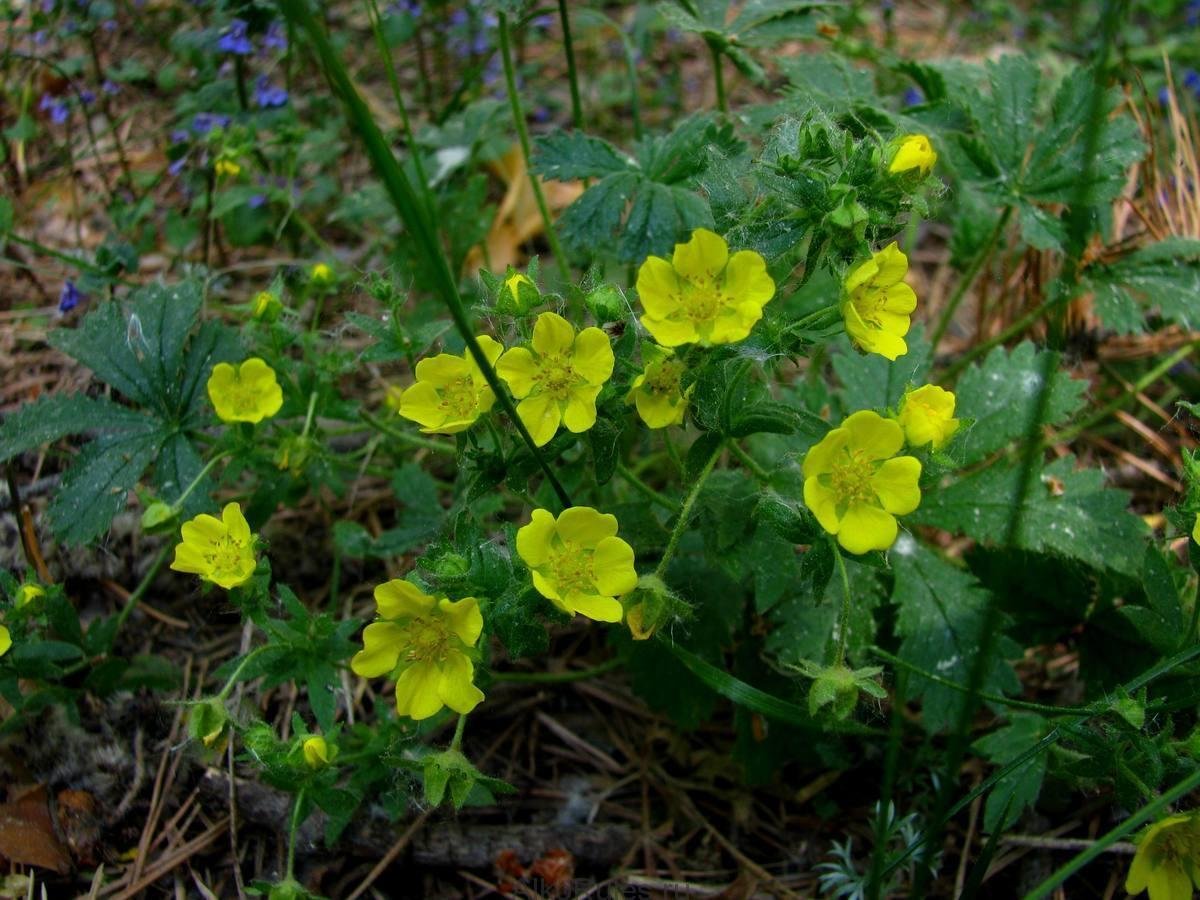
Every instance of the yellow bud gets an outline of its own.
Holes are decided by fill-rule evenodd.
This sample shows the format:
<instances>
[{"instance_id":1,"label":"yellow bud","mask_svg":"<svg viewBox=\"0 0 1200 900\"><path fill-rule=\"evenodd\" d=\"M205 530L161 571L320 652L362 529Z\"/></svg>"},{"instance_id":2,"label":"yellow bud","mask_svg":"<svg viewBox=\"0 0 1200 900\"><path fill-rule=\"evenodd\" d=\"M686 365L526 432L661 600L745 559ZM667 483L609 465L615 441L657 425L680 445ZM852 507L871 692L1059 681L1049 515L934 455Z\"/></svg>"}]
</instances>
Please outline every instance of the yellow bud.
<instances>
[{"instance_id":1,"label":"yellow bud","mask_svg":"<svg viewBox=\"0 0 1200 900\"><path fill-rule=\"evenodd\" d=\"M331 284L334 280L334 274L332 268L325 263L321 262L315 264L310 271L310 281L313 285L322 286Z\"/></svg>"},{"instance_id":2,"label":"yellow bud","mask_svg":"<svg viewBox=\"0 0 1200 900\"><path fill-rule=\"evenodd\" d=\"M896 174L918 169L922 175L927 175L932 169L937 159L937 154L934 150L928 137L922 134L903 135L894 144L895 149L889 165L889 173Z\"/></svg>"},{"instance_id":3,"label":"yellow bud","mask_svg":"<svg viewBox=\"0 0 1200 900\"><path fill-rule=\"evenodd\" d=\"M1197 515L1192 532L1192 539L1200 545L1200 514Z\"/></svg>"},{"instance_id":4,"label":"yellow bud","mask_svg":"<svg viewBox=\"0 0 1200 900\"><path fill-rule=\"evenodd\" d=\"M935 385L926 385L907 392L901 400L897 420L904 430L907 443L915 447L931 444L934 451L943 447L957 431L960 421L953 417L955 408L955 395Z\"/></svg>"},{"instance_id":5,"label":"yellow bud","mask_svg":"<svg viewBox=\"0 0 1200 900\"><path fill-rule=\"evenodd\" d=\"M241 171L240 165L232 160L224 159L218 159L214 165L214 170L217 176L228 176L232 177L238 175Z\"/></svg>"},{"instance_id":6,"label":"yellow bud","mask_svg":"<svg viewBox=\"0 0 1200 900\"><path fill-rule=\"evenodd\" d=\"M252 303L252 314L254 319L270 322L277 320L282 309L282 304L279 298L270 291L260 291L254 297Z\"/></svg>"},{"instance_id":7,"label":"yellow bud","mask_svg":"<svg viewBox=\"0 0 1200 900\"><path fill-rule=\"evenodd\" d=\"M15 608L20 609L45 596L45 590L39 585L31 583L23 583L17 590L15 597Z\"/></svg>"},{"instance_id":8,"label":"yellow bud","mask_svg":"<svg viewBox=\"0 0 1200 900\"><path fill-rule=\"evenodd\" d=\"M317 770L326 766L331 762L330 749L325 739L318 734L307 738L303 743L302 747L305 763L312 769Z\"/></svg>"}]
</instances>

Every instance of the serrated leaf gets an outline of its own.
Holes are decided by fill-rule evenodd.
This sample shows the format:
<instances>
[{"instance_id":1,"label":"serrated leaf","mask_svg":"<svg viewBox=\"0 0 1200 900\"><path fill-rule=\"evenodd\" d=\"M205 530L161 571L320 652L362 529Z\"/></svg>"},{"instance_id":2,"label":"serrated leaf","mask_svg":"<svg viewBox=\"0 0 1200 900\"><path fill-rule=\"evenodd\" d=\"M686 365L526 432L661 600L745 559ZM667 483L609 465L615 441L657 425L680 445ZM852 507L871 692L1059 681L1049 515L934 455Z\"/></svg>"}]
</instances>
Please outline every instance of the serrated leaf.
<instances>
[{"instance_id":1,"label":"serrated leaf","mask_svg":"<svg viewBox=\"0 0 1200 900\"><path fill-rule=\"evenodd\" d=\"M1025 342L1010 352L1001 347L993 349L981 366L969 368L961 377L955 389L957 417L975 420L956 437L952 456L963 466L975 463L1016 440L1040 433L1032 419L1038 412L1042 389L1048 390L1041 425L1056 424L1069 418L1083 406L1087 382L1073 379L1060 369L1057 353L1036 350L1032 343Z\"/></svg>"},{"instance_id":2,"label":"serrated leaf","mask_svg":"<svg viewBox=\"0 0 1200 900\"><path fill-rule=\"evenodd\" d=\"M154 479L162 500L173 504L191 484L203 469L204 461L185 435L177 432L166 439L162 446L155 463ZM212 485L211 479L207 477L194 488L184 504L182 512L185 520L214 506L210 496Z\"/></svg>"},{"instance_id":3,"label":"serrated leaf","mask_svg":"<svg viewBox=\"0 0 1200 900\"><path fill-rule=\"evenodd\" d=\"M140 430L154 425L145 414L102 398L94 398L81 394L49 394L22 406L4 418L0 425L0 462L66 436L94 431Z\"/></svg>"},{"instance_id":4,"label":"serrated leaf","mask_svg":"<svg viewBox=\"0 0 1200 900\"><path fill-rule=\"evenodd\" d=\"M840 578L831 578L834 561L828 542L822 539L802 557L801 578L794 590L787 593L769 613L773 627L766 640L766 648L783 663L797 665L806 660L831 659L836 652L838 619L840 614L843 587ZM851 658L856 656L875 640L874 610L883 598L877 570L851 559L845 559L853 599L847 644ZM810 577L806 578L803 571L805 561L809 564ZM819 575L822 571L826 574L823 582Z\"/></svg>"},{"instance_id":5,"label":"serrated leaf","mask_svg":"<svg viewBox=\"0 0 1200 900\"><path fill-rule=\"evenodd\" d=\"M155 458L165 437L152 421L149 428L103 436L85 446L65 475L48 509L50 523L57 537L68 545L82 545L107 530L114 516L125 506L128 492L136 486L145 470Z\"/></svg>"},{"instance_id":6,"label":"serrated leaf","mask_svg":"<svg viewBox=\"0 0 1200 900\"><path fill-rule=\"evenodd\" d=\"M891 601L897 608L896 632L902 639L899 656L913 665L965 686L969 683L971 668L981 650L981 636L989 594L969 572L955 567L907 535L902 535L889 556L896 576ZM932 734L953 728L965 695L914 674L909 683L909 698L922 698L923 725ZM1006 659L1020 657L1019 645L1001 634L993 641L991 658L987 663L981 689L994 694L1010 694L1019 691L1021 685ZM1006 620L1000 622L1001 632Z\"/></svg>"},{"instance_id":7,"label":"serrated leaf","mask_svg":"<svg viewBox=\"0 0 1200 900\"><path fill-rule=\"evenodd\" d=\"M558 132L536 138L531 172L551 180L564 181L601 177L628 170L633 166L633 161L602 139L576 131Z\"/></svg>"},{"instance_id":8,"label":"serrated leaf","mask_svg":"<svg viewBox=\"0 0 1200 900\"><path fill-rule=\"evenodd\" d=\"M1067 455L1034 474L1023 502L1015 547L1076 559L1096 569L1107 569L1134 577L1142 564L1146 527L1140 518L1128 510L1128 495L1123 491L1106 487L1104 473L1095 469L1074 470L1074 457ZM963 534L985 544L995 544L1005 539L1021 482L1021 469L1017 464L999 463L950 485L924 494L921 506L909 516L913 522Z\"/></svg>"},{"instance_id":9,"label":"serrated leaf","mask_svg":"<svg viewBox=\"0 0 1200 900\"><path fill-rule=\"evenodd\" d=\"M487 623L500 639L512 659L536 656L545 653L549 646L549 638L545 624L539 616L546 603L535 591L528 588L514 586L489 604L487 610Z\"/></svg>"},{"instance_id":10,"label":"serrated leaf","mask_svg":"<svg viewBox=\"0 0 1200 900\"><path fill-rule=\"evenodd\" d=\"M1033 807L1040 793L1047 766L1047 754L1039 753L998 781L989 794L985 807L984 830L990 833L1009 828L1015 824L1025 809ZM1014 714L1011 722L975 742L974 749L996 765L1006 765L1019 757L1046 736L1050 727L1042 716L1026 713Z\"/></svg>"},{"instance_id":11,"label":"serrated leaf","mask_svg":"<svg viewBox=\"0 0 1200 900\"><path fill-rule=\"evenodd\" d=\"M1191 329L1196 322L1195 299L1200 292L1200 240L1173 237L1139 249L1110 264L1092 265L1084 271L1083 284L1095 294L1095 311L1108 327L1119 333L1133 333L1142 331L1146 313L1156 308L1164 318Z\"/></svg>"}]
</instances>

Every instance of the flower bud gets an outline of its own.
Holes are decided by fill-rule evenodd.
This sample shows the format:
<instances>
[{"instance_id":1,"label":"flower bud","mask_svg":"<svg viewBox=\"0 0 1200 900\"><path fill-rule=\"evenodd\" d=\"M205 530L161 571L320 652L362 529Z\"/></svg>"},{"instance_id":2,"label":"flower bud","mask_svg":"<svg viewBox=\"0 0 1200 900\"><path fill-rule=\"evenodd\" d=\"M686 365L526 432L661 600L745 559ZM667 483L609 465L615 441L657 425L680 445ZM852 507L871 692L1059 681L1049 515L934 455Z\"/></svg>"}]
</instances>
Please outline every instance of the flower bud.
<instances>
[{"instance_id":1,"label":"flower bud","mask_svg":"<svg viewBox=\"0 0 1200 900\"><path fill-rule=\"evenodd\" d=\"M178 511L171 505L161 501L154 501L145 509L141 518L141 527L144 533L151 534L173 532L176 526Z\"/></svg>"},{"instance_id":2,"label":"flower bud","mask_svg":"<svg viewBox=\"0 0 1200 900\"><path fill-rule=\"evenodd\" d=\"M951 439L958 429L960 421L954 417L956 399L954 394L935 385L926 385L906 392L900 402L897 420L904 430L907 443L914 447L930 444L934 450L940 449Z\"/></svg>"},{"instance_id":3,"label":"flower bud","mask_svg":"<svg viewBox=\"0 0 1200 900\"><path fill-rule=\"evenodd\" d=\"M37 584L27 582L20 585L16 592L14 600L14 605L16 609L21 609L34 603L44 597L46 593L44 588Z\"/></svg>"},{"instance_id":4,"label":"flower bud","mask_svg":"<svg viewBox=\"0 0 1200 900\"><path fill-rule=\"evenodd\" d=\"M503 314L515 316L526 315L535 307L541 303L541 294L535 283L526 275L518 272L513 272L505 280L499 291L496 302L497 311Z\"/></svg>"},{"instance_id":5,"label":"flower bud","mask_svg":"<svg viewBox=\"0 0 1200 900\"><path fill-rule=\"evenodd\" d=\"M305 763L310 769L318 770L330 764L336 755L336 748L331 748L323 736L313 735L305 739L302 745L302 751Z\"/></svg>"},{"instance_id":6,"label":"flower bud","mask_svg":"<svg viewBox=\"0 0 1200 900\"><path fill-rule=\"evenodd\" d=\"M312 266L309 276L310 283L314 286L319 287L325 287L331 285L335 279L334 273L331 267L327 264L323 262L319 262Z\"/></svg>"},{"instance_id":7,"label":"flower bud","mask_svg":"<svg viewBox=\"0 0 1200 900\"><path fill-rule=\"evenodd\" d=\"M272 323L278 320L283 308L280 298L273 291L259 291L252 300L252 317L257 320Z\"/></svg>"},{"instance_id":8,"label":"flower bud","mask_svg":"<svg viewBox=\"0 0 1200 900\"><path fill-rule=\"evenodd\" d=\"M628 307L625 297L616 285L602 284L590 291L585 298L585 304L597 322L601 323L622 321L625 317Z\"/></svg>"},{"instance_id":9,"label":"flower bud","mask_svg":"<svg viewBox=\"0 0 1200 900\"><path fill-rule=\"evenodd\" d=\"M191 737L202 742L206 748L217 749L224 745L222 739L229 723L229 717L224 705L220 700L212 699L198 702L192 707L188 720L188 730Z\"/></svg>"},{"instance_id":10,"label":"flower bud","mask_svg":"<svg viewBox=\"0 0 1200 900\"><path fill-rule=\"evenodd\" d=\"M648 640L661 628L677 619L688 618L692 609L668 588L666 584L654 574L641 576L634 591L621 599L625 610L625 621L634 640Z\"/></svg>"},{"instance_id":11,"label":"flower bud","mask_svg":"<svg viewBox=\"0 0 1200 900\"><path fill-rule=\"evenodd\" d=\"M910 134L899 137L889 145L889 173L898 174L918 170L922 177L927 175L932 169L937 159L937 154L934 150L928 137L922 134Z\"/></svg>"}]
</instances>

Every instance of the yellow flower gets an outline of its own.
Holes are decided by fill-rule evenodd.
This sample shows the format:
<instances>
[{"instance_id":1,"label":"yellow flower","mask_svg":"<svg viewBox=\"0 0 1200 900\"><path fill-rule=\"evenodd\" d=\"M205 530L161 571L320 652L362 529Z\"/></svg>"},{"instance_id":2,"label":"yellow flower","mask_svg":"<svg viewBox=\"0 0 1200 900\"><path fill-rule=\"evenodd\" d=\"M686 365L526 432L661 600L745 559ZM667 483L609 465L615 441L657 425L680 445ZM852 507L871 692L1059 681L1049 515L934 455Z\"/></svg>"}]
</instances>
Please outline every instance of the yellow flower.
<instances>
[{"instance_id":1,"label":"yellow flower","mask_svg":"<svg viewBox=\"0 0 1200 900\"><path fill-rule=\"evenodd\" d=\"M897 418L905 433L907 443L915 447L930 444L935 451L944 446L956 432L959 426L959 420L953 417L955 408L955 394L935 385L926 385L905 393L901 400Z\"/></svg>"},{"instance_id":2,"label":"yellow flower","mask_svg":"<svg viewBox=\"0 0 1200 900\"><path fill-rule=\"evenodd\" d=\"M808 451L803 463L805 502L826 531L837 536L839 544L850 553L861 554L873 549L885 550L894 543L899 530L894 516L912 512L920 503L919 479L922 464L912 456L896 456L903 444L903 431L899 423L865 410L853 414Z\"/></svg>"},{"instance_id":3,"label":"yellow flower","mask_svg":"<svg viewBox=\"0 0 1200 900\"><path fill-rule=\"evenodd\" d=\"M312 735L305 739L302 745L303 758L308 767L315 770L323 768L331 762L332 758L328 744L324 737L319 735Z\"/></svg>"},{"instance_id":4,"label":"yellow flower","mask_svg":"<svg viewBox=\"0 0 1200 900\"><path fill-rule=\"evenodd\" d=\"M922 175L929 174L937 159L937 154L934 150L928 137L922 134L909 134L899 138L894 143L894 154L889 165L888 171L893 174L905 172L914 169L919 169Z\"/></svg>"},{"instance_id":5,"label":"yellow flower","mask_svg":"<svg viewBox=\"0 0 1200 900\"><path fill-rule=\"evenodd\" d=\"M6 626L0 625L0 656L5 655L11 648L13 644L9 630Z\"/></svg>"},{"instance_id":6,"label":"yellow flower","mask_svg":"<svg viewBox=\"0 0 1200 900\"><path fill-rule=\"evenodd\" d=\"M226 159L218 159L214 165L214 171L217 176L236 176L241 172L241 168L239 164L232 160Z\"/></svg>"},{"instance_id":7,"label":"yellow flower","mask_svg":"<svg viewBox=\"0 0 1200 900\"><path fill-rule=\"evenodd\" d=\"M638 580L634 564L634 552L628 543L617 537L618 523L614 515L600 513L592 507L573 507L564 511L556 518L546 510L534 509L531 522L517 531L516 542L518 554L530 569L534 588L567 614L579 613L596 621L619 622L622 617L622 605L616 598L633 590Z\"/></svg>"},{"instance_id":8,"label":"yellow flower","mask_svg":"<svg viewBox=\"0 0 1200 900\"><path fill-rule=\"evenodd\" d=\"M322 286L331 284L334 280L334 274L332 269L327 263L319 262L312 266L310 273L310 282L315 285Z\"/></svg>"},{"instance_id":9,"label":"yellow flower","mask_svg":"<svg viewBox=\"0 0 1200 900\"><path fill-rule=\"evenodd\" d=\"M223 509L221 519L202 513L181 526L182 542L176 546L174 558L170 566L172 570L199 575L203 579L227 589L243 584L251 578L257 565L254 549L256 536L252 534L237 502L230 502Z\"/></svg>"},{"instance_id":10,"label":"yellow flower","mask_svg":"<svg viewBox=\"0 0 1200 900\"><path fill-rule=\"evenodd\" d=\"M555 313L546 312L539 314L534 327L531 348L517 347L506 350L495 367L518 400L517 412L538 447L549 442L561 424L574 433L587 432L596 422L596 398L614 370L614 355L607 335L600 328L588 327L577 334L571 324Z\"/></svg>"},{"instance_id":11,"label":"yellow flower","mask_svg":"<svg viewBox=\"0 0 1200 900\"><path fill-rule=\"evenodd\" d=\"M276 380L276 373L260 358L252 357L236 366L222 362L215 365L207 384L208 395L219 418L226 422L244 422L257 423L276 414L282 406L282 391Z\"/></svg>"},{"instance_id":12,"label":"yellow flower","mask_svg":"<svg viewBox=\"0 0 1200 900\"><path fill-rule=\"evenodd\" d=\"M1148 889L1150 900L1189 900L1193 895L1193 885L1200 889L1200 818L1195 814L1169 816L1150 826L1138 839L1136 852L1128 873L1124 889L1132 896Z\"/></svg>"},{"instance_id":13,"label":"yellow flower","mask_svg":"<svg viewBox=\"0 0 1200 900\"><path fill-rule=\"evenodd\" d=\"M909 265L905 255L894 241L851 271L846 277L841 308L847 334L861 350L877 353L893 361L908 351L903 337L910 328L910 315L916 307L916 293L903 281Z\"/></svg>"},{"instance_id":14,"label":"yellow flower","mask_svg":"<svg viewBox=\"0 0 1200 900\"><path fill-rule=\"evenodd\" d=\"M259 291L252 300L252 314L253 318L270 322L276 321L282 311L282 304L280 298L271 291Z\"/></svg>"},{"instance_id":15,"label":"yellow flower","mask_svg":"<svg viewBox=\"0 0 1200 900\"><path fill-rule=\"evenodd\" d=\"M702 228L694 231L688 243L675 245L671 260L649 256L640 267L636 287L645 312L640 321L659 344L669 347L695 342L704 346L737 342L747 337L775 292L775 284L767 273L764 258L755 251L741 250L729 256L727 241L713 232Z\"/></svg>"},{"instance_id":16,"label":"yellow flower","mask_svg":"<svg viewBox=\"0 0 1200 900\"><path fill-rule=\"evenodd\" d=\"M644 369L632 382L626 400L634 403L640 417L648 427L655 429L682 424L687 407L687 399L682 391L680 381L685 368L682 361L675 359L672 350L646 344L643 349Z\"/></svg>"},{"instance_id":17,"label":"yellow flower","mask_svg":"<svg viewBox=\"0 0 1200 900\"><path fill-rule=\"evenodd\" d=\"M469 349L460 356L445 353L418 361L415 372L417 381L390 402L401 416L421 424L421 432L451 434L464 431L492 407L496 398ZM502 345L487 335L478 335L477 340L489 363L494 365L503 350Z\"/></svg>"},{"instance_id":18,"label":"yellow flower","mask_svg":"<svg viewBox=\"0 0 1200 900\"><path fill-rule=\"evenodd\" d=\"M1200 545L1200 513L1198 513L1192 531L1192 539Z\"/></svg>"},{"instance_id":19,"label":"yellow flower","mask_svg":"<svg viewBox=\"0 0 1200 900\"><path fill-rule=\"evenodd\" d=\"M14 608L20 609L32 603L36 600L45 596L46 594L45 590L39 585L31 583L24 583L18 587L14 600Z\"/></svg>"},{"instance_id":20,"label":"yellow flower","mask_svg":"<svg viewBox=\"0 0 1200 900\"><path fill-rule=\"evenodd\" d=\"M425 719L448 707L461 714L469 713L485 696L473 683L474 667L467 651L476 645L482 632L483 621L476 598L469 597L456 601L428 596L409 582L395 579L375 588L374 594L379 618L365 629L363 635L364 648L351 659L351 669L361 677L374 678L398 672L395 693L397 713L418 720Z\"/></svg>"}]
</instances>

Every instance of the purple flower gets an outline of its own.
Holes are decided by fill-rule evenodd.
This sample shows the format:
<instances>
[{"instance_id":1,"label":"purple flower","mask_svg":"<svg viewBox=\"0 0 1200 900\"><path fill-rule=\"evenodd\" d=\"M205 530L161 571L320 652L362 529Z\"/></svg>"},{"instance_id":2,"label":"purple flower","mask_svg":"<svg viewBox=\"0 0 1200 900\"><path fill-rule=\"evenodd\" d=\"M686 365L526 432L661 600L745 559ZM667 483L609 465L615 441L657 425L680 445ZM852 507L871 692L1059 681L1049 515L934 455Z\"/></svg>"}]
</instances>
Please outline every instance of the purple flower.
<instances>
[{"instance_id":1,"label":"purple flower","mask_svg":"<svg viewBox=\"0 0 1200 900\"><path fill-rule=\"evenodd\" d=\"M536 28L545 29L551 28L555 20L555 17L549 14L537 16L532 20L531 25Z\"/></svg>"},{"instance_id":2,"label":"purple flower","mask_svg":"<svg viewBox=\"0 0 1200 900\"><path fill-rule=\"evenodd\" d=\"M272 21L264 37L264 47L270 49L286 51L288 47L288 43L286 31L282 23L278 21Z\"/></svg>"},{"instance_id":3,"label":"purple flower","mask_svg":"<svg viewBox=\"0 0 1200 900\"><path fill-rule=\"evenodd\" d=\"M56 5L56 0L41 0L41 9L43 13L48 14L54 10Z\"/></svg>"},{"instance_id":4,"label":"purple flower","mask_svg":"<svg viewBox=\"0 0 1200 900\"><path fill-rule=\"evenodd\" d=\"M69 115L69 111L65 101L56 99L47 93L42 95L39 105L39 110L49 112L51 120L54 124L64 124L68 119Z\"/></svg>"},{"instance_id":5,"label":"purple flower","mask_svg":"<svg viewBox=\"0 0 1200 900\"><path fill-rule=\"evenodd\" d=\"M1186 8L1186 24L1190 27L1196 27L1200 22L1200 0L1190 0Z\"/></svg>"},{"instance_id":6,"label":"purple flower","mask_svg":"<svg viewBox=\"0 0 1200 900\"><path fill-rule=\"evenodd\" d=\"M250 208L257 209L263 207L267 202L267 198L265 194L252 194L248 201L248 205Z\"/></svg>"},{"instance_id":7,"label":"purple flower","mask_svg":"<svg viewBox=\"0 0 1200 900\"><path fill-rule=\"evenodd\" d=\"M247 23L241 19L234 19L222 33L217 42L217 49L222 52L240 55L251 55L254 51L254 46L247 34Z\"/></svg>"},{"instance_id":8,"label":"purple flower","mask_svg":"<svg viewBox=\"0 0 1200 900\"><path fill-rule=\"evenodd\" d=\"M190 135L188 131L184 129L176 129L171 131L170 136L170 140L172 144L183 144L188 142L190 138Z\"/></svg>"},{"instance_id":9,"label":"purple flower","mask_svg":"<svg viewBox=\"0 0 1200 900\"><path fill-rule=\"evenodd\" d=\"M85 106L92 104L96 98L95 92L85 89L80 92L80 100Z\"/></svg>"},{"instance_id":10,"label":"purple flower","mask_svg":"<svg viewBox=\"0 0 1200 900\"><path fill-rule=\"evenodd\" d=\"M388 6L387 11L388 14L406 14L414 18L420 17L422 10L421 5L415 0L397 0Z\"/></svg>"},{"instance_id":11,"label":"purple flower","mask_svg":"<svg viewBox=\"0 0 1200 900\"><path fill-rule=\"evenodd\" d=\"M117 27L117 23L115 19L108 19L103 21L101 26L103 30L110 33L115 31Z\"/></svg>"},{"instance_id":12,"label":"purple flower","mask_svg":"<svg viewBox=\"0 0 1200 900\"><path fill-rule=\"evenodd\" d=\"M909 87L906 91L903 97L904 106L908 107L920 104L925 100L923 93L918 87Z\"/></svg>"},{"instance_id":13,"label":"purple flower","mask_svg":"<svg viewBox=\"0 0 1200 900\"><path fill-rule=\"evenodd\" d=\"M112 81L107 79L101 84L101 88L107 95L115 95L119 93L121 89L119 85Z\"/></svg>"},{"instance_id":14,"label":"purple flower","mask_svg":"<svg viewBox=\"0 0 1200 900\"><path fill-rule=\"evenodd\" d=\"M231 119L227 116L211 113L199 113L193 119L191 127L193 132L199 135L204 135L208 133L215 127L226 127Z\"/></svg>"},{"instance_id":15,"label":"purple flower","mask_svg":"<svg viewBox=\"0 0 1200 900\"><path fill-rule=\"evenodd\" d=\"M469 17L467 11L463 9L457 9L450 15L450 25L453 27L465 27L469 21Z\"/></svg>"},{"instance_id":16,"label":"purple flower","mask_svg":"<svg viewBox=\"0 0 1200 900\"><path fill-rule=\"evenodd\" d=\"M47 31L43 29L35 32L33 36L34 43L37 45L42 45L47 41L48 37Z\"/></svg>"},{"instance_id":17,"label":"purple flower","mask_svg":"<svg viewBox=\"0 0 1200 900\"><path fill-rule=\"evenodd\" d=\"M64 314L75 308L81 300L86 299L84 295L79 291L73 281L68 280L64 284L61 290L58 309L60 314Z\"/></svg>"},{"instance_id":18,"label":"purple flower","mask_svg":"<svg viewBox=\"0 0 1200 900\"><path fill-rule=\"evenodd\" d=\"M1165 85L1158 91L1158 101L1161 106L1166 107L1170 105L1170 93Z\"/></svg>"},{"instance_id":19,"label":"purple flower","mask_svg":"<svg viewBox=\"0 0 1200 900\"><path fill-rule=\"evenodd\" d=\"M286 89L272 85L266 75L260 75L256 81L255 88L255 101L258 107L266 109L280 107L288 102L289 96Z\"/></svg>"},{"instance_id":20,"label":"purple flower","mask_svg":"<svg viewBox=\"0 0 1200 900\"><path fill-rule=\"evenodd\" d=\"M187 161L187 157L186 155L169 164L168 169L169 174L173 177L179 177L185 166Z\"/></svg>"},{"instance_id":21,"label":"purple flower","mask_svg":"<svg viewBox=\"0 0 1200 900\"><path fill-rule=\"evenodd\" d=\"M1200 75L1194 70L1188 69L1185 73L1182 83L1184 87L1191 90L1200 98Z\"/></svg>"}]
</instances>

